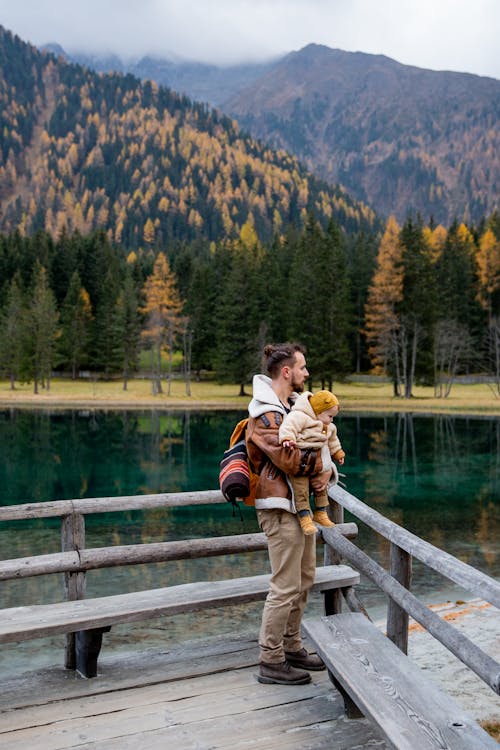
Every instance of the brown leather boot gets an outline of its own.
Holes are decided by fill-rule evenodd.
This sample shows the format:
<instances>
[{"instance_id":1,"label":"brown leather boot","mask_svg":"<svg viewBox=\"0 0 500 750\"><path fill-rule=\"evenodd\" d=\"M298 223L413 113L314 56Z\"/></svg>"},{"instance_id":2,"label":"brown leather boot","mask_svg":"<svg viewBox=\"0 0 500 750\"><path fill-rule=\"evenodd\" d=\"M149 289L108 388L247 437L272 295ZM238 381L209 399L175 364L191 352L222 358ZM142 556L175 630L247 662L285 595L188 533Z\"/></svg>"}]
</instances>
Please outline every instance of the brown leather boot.
<instances>
[{"instance_id":1,"label":"brown leather boot","mask_svg":"<svg viewBox=\"0 0 500 750\"><path fill-rule=\"evenodd\" d=\"M301 669L296 669L287 661L279 663L268 664L261 662L258 676L257 678L260 683L269 684L296 685L302 685L311 682L311 677L309 673Z\"/></svg>"},{"instance_id":2,"label":"brown leather boot","mask_svg":"<svg viewBox=\"0 0 500 750\"><path fill-rule=\"evenodd\" d=\"M325 669L325 665L319 656L314 654L309 654L305 648L303 648L298 651L292 652L285 651L286 661L294 667L314 671L321 671Z\"/></svg>"},{"instance_id":3,"label":"brown leather boot","mask_svg":"<svg viewBox=\"0 0 500 750\"><path fill-rule=\"evenodd\" d=\"M321 508L315 511L313 515L313 520L320 525L326 527L331 527L336 526L330 519L325 509Z\"/></svg>"},{"instance_id":4,"label":"brown leather boot","mask_svg":"<svg viewBox=\"0 0 500 750\"><path fill-rule=\"evenodd\" d=\"M303 531L305 535L309 535L316 534L318 531L316 527L313 522L311 515L308 513L302 516L300 515L298 516L299 522Z\"/></svg>"}]
</instances>

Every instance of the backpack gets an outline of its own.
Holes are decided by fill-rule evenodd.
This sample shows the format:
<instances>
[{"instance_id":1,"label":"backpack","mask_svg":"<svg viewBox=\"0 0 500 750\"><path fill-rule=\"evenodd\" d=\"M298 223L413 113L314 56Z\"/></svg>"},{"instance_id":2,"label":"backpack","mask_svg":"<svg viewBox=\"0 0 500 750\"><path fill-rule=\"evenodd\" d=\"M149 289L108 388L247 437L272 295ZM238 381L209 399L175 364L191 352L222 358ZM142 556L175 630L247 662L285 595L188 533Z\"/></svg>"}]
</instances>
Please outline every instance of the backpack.
<instances>
[{"instance_id":1,"label":"backpack","mask_svg":"<svg viewBox=\"0 0 500 750\"><path fill-rule=\"evenodd\" d=\"M245 437L248 417L237 423L230 438L229 447L224 453L220 463L219 484L221 492L226 500L236 506L239 499L247 505L254 505L258 475L254 473L248 459Z\"/></svg>"}]
</instances>

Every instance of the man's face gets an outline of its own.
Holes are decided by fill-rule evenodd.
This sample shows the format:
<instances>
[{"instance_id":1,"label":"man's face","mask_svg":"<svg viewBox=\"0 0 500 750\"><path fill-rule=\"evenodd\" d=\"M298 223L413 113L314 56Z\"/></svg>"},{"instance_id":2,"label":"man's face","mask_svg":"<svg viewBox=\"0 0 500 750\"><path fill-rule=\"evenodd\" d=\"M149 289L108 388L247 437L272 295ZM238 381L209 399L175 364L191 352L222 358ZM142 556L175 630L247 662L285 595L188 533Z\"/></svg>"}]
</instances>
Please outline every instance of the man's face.
<instances>
[{"instance_id":1,"label":"man's face","mask_svg":"<svg viewBox=\"0 0 500 750\"><path fill-rule=\"evenodd\" d=\"M303 391L306 379L309 377L309 373L306 367L306 361L304 355L300 352L296 352L293 366L291 369L291 385L293 390L299 393Z\"/></svg>"}]
</instances>

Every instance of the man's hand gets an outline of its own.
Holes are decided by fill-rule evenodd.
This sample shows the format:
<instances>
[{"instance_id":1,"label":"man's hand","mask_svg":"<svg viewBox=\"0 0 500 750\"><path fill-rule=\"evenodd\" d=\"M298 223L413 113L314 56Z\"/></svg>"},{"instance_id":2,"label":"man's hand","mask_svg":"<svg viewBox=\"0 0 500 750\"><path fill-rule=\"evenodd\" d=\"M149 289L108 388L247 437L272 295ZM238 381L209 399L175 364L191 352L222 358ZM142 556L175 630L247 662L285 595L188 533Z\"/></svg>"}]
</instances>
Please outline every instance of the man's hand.
<instances>
[{"instance_id":1,"label":"man's hand","mask_svg":"<svg viewBox=\"0 0 500 750\"><path fill-rule=\"evenodd\" d=\"M325 490L332 475L332 471L326 471L319 474L315 475L310 478L310 483L312 487L315 492L321 492Z\"/></svg>"}]
</instances>

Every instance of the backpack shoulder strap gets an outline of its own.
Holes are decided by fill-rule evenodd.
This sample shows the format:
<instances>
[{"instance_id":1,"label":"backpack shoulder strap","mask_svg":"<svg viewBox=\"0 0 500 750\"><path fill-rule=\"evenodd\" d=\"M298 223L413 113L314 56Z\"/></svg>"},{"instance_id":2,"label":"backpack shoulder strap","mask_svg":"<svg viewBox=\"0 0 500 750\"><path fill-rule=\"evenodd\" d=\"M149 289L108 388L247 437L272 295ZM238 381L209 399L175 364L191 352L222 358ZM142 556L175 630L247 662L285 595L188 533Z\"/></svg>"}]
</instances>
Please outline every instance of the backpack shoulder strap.
<instances>
[{"instance_id":1,"label":"backpack shoulder strap","mask_svg":"<svg viewBox=\"0 0 500 750\"><path fill-rule=\"evenodd\" d=\"M237 442L245 438L245 433L248 421L248 418L244 418L237 423L231 435L229 443L230 447L234 446Z\"/></svg>"}]
</instances>

